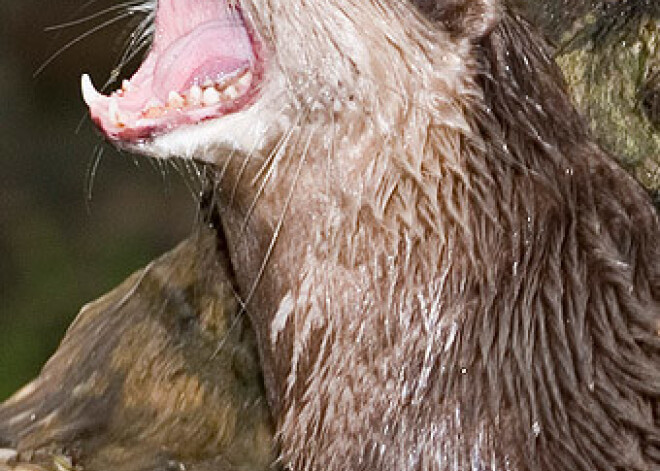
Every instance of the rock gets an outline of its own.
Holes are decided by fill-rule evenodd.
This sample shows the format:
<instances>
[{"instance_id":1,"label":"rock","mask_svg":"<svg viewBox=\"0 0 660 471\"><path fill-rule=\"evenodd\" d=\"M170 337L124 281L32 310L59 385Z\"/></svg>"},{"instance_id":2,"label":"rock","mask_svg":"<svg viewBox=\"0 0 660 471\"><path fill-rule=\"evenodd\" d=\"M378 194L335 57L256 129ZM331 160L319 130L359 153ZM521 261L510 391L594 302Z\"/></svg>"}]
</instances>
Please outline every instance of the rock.
<instances>
[{"instance_id":1,"label":"rock","mask_svg":"<svg viewBox=\"0 0 660 471\"><path fill-rule=\"evenodd\" d=\"M648 0L511 0L530 17L555 44L558 63L562 68L576 103L588 120L595 137L601 145L608 150L651 191L660 192L660 2Z\"/></svg>"},{"instance_id":2,"label":"rock","mask_svg":"<svg viewBox=\"0 0 660 471\"><path fill-rule=\"evenodd\" d=\"M179 471L244 469L254 471L269 469L276 456L272 438L273 431L264 394L254 338L238 308L222 251L216 248L215 232L209 229L201 230L174 250L135 274L107 295L83 308L58 350L37 379L0 407L0 444L17 450L20 458L14 471L35 471L33 465L54 471L91 470L136 471L153 469ZM16 458L16 452L5 451L0 458Z\"/></svg>"}]
</instances>

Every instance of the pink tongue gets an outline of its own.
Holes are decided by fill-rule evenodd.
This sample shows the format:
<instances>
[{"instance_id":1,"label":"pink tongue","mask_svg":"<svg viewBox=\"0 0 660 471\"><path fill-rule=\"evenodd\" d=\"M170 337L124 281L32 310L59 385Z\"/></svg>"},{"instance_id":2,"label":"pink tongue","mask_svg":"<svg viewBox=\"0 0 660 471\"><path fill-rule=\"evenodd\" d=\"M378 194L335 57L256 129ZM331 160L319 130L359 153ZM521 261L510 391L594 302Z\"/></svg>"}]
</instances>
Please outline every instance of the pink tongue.
<instances>
[{"instance_id":1,"label":"pink tongue","mask_svg":"<svg viewBox=\"0 0 660 471\"><path fill-rule=\"evenodd\" d=\"M249 38L244 28L219 21L213 21L201 25L183 37L179 38L160 54L156 63L152 88L155 95L162 101L166 101L170 91L183 92L196 83L201 85L206 79L217 81L249 65L253 58Z\"/></svg>"},{"instance_id":2,"label":"pink tongue","mask_svg":"<svg viewBox=\"0 0 660 471\"><path fill-rule=\"evenodd\" d=\"M242 18L236 9L228 7L227 0L158 0L158 7L155 24L156 32L152 49L144 63L130 81L137 89L132 93L127 93L126 101L140 102L143 106L149 96L155 96L166 103L170 91L185 92L194 84L202 84L208 79L218 81L247 67L255 60L252 50L252 46ZM142 87L149 87L149 81L151 90L146 90Z\"/></svg>"}]
</instances>

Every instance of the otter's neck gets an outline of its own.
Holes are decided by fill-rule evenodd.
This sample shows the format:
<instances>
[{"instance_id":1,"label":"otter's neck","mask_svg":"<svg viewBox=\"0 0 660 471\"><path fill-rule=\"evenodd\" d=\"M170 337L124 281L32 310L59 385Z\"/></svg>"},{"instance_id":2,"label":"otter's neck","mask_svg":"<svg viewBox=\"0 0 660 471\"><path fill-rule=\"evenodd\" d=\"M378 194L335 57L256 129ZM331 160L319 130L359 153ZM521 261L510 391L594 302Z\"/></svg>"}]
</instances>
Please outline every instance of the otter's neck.
<instances>
[{"instance_id":1,"label":"otter's neck","mask_svg":"<svg viewBox=\"0 0 660 471\"><path fill-rule=\"evenodd\" d=\"M427 64L421 75L408 78L410 87L400 92L409 99L373 100L339 111L332 123L310 114L278 161L246 172L254 185L235 185L237 172L229 171L231 184L223 190L223 218L238 282L258 338L268 393L287 456L301 460L299 468L340 470L347 455L356 467L372 462L374 469L409 469L402 457L420 461L451 448L461 463L452 469L464 469L476 459L481 466L527 459L517 455L537 433L542 413L533 403L519 409L518 398L537 397L530 361L536 355L530 329L545 328L546 318L529 315L561 301L562 269L576 272L573 288L586 291L587 281L574 252L562 253L560 241L578 244L574 222L585 214L597 219L595 204L579 195L580 187L592 178L584 157L591 152L583 126L566 97L559 76L543 48L520 24L507 18L480 46L459 57L452 80L445 78L449 55ZM575 371L576 387L590 384L588 371ZM589 158L601 167L605 158L597 152ZM507 384L508 378L526 378L529 383ZM577 335L569 349L585 341ZM583 305L573 314L585 316Z\"/></svg>"}]
</instances>

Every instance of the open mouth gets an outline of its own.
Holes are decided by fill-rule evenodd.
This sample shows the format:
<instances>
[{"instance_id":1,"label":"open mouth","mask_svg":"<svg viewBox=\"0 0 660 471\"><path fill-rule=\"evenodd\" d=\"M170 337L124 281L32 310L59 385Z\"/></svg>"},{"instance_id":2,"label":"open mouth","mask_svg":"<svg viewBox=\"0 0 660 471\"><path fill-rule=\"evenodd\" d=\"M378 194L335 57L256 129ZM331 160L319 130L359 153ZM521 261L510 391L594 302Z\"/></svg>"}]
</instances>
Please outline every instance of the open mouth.
<instances>
[{"instance_id":1,"label":"open mouth","mask_svg":"<svg viewBox=\"0 0 660 471\"><path fill-rule=\"evenodd\" d=\"M124 80L121 88L108 95L100 94L94 87L88 75L82 76L82 93L94 121L110 139L133 142L147 140L181 126L221 117L249 106L254 99L262 72L257 39L246 23L237 0L159 0L154 27L155 34L152 48L141 66L129 80Z\"/></svg>"}]
</instances>

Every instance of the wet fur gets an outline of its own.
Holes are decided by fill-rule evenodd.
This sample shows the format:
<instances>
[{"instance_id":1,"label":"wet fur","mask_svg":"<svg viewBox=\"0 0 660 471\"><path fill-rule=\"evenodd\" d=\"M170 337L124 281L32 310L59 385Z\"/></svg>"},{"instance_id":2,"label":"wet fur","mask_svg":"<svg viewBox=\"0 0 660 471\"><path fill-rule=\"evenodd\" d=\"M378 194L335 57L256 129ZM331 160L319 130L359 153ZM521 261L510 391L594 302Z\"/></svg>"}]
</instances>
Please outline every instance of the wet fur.
<instances>
[{"instance_id":1,"label":"wet fur","mask_svg":"<svg viewBox=\"0 0 660 471\"><path fill-rule=\"evenodd\" d=\"M290 0L244 0L244 12L271 52L260 101L251 109L227 120L175 132L140 147L141 152L162 157L177 155L207 161L216 167L215 196L236 282L256 334L270 406L276 422L282 462L295 470L437 470L494 469L503 471L644 470L660 467L660 258L658 217L644 191L594 144L566 94L562 78L540 36L523 20L496 1L327 0L321 3Z\"/></svg>"},{"instance_id":2,"label":"wet fur","mask_svg":"<svg viewBox=\"0 0 660 471\"><path fill-rule=\"evenodd\" d=\"M652 469L660 465L660 341L657 335L660 318L660 224L645 192L590 140L586 128L567 97L561 75L538 36L525 21L495 2L420 3L420 11L407 2L337 0L321 4L254 0L245 3L250 19L275 53L260 106L271 111L268 137L242 155L205 143L189 152L222 168L218 181L218 201L238 283L257 335L269 399L277 424L283 462L298 470L461 470L465 469L570 470Z\"/></svg>"},{"instance_id":3,"label":"wet fur","mask_svg":"<svg viewBox=\"0 0 660 471\"><path fill-rule=\"evenodd\" d=\"M218 200L238 282L257 334L270 403L278 426L283 461L296 469L460 470L465 469L566 470L652 469L660 464L659 393L660 252L658 218L646 194L593 143L567 97L560 74L542 41L526 22L494 2L481 2L474 11L453 4L444 12L440 2L420 13L403 1L337 1L296 8L293 2L246 2L250 18L275 53L261 106L272 111L269 139L239 157L207 143L191 153L220 167Z\"/></svg>"}]
</instances>

